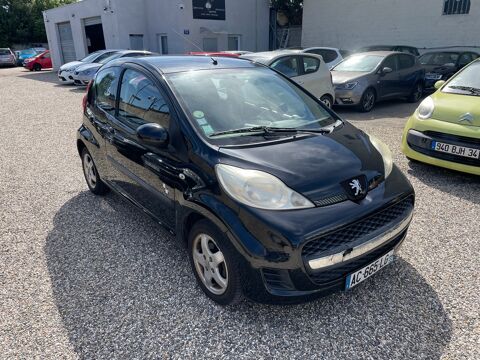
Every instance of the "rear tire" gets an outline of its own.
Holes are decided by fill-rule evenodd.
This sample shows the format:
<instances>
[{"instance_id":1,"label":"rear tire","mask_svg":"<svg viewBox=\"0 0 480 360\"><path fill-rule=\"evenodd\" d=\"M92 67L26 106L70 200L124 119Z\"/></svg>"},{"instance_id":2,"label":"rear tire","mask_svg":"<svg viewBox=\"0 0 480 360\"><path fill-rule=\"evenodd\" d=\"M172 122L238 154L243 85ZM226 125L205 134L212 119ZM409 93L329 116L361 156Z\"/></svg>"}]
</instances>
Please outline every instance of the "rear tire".
<instances>
[{"instance_id":1,"label":"rear tire","mask_svg":"<svg viewBox=\"0 0 480 360\"><path fill-rule=\"evenodd\" d=\"M189 233L188 240L188 250L191 266L198 284L206 295L218 304L224 306L237 304L242 300L243 296L241 282L242 277L241 272L242 267L240 262L239 255L230 241L217 227L207 220L201 220L194 224Z\"/></svg>"},{"instance_id":2,"label":"rear tire","mask_svg":"<svg viewBox=\"0 0 480 360\"><path fill-rule=\"evenodd\" d=\"M96 166L90 153L86 147L84 147L81 153L82 165L84 176L90 191L96 195L103 195L109 192L109 189L101 179L98 173Z\"/></svg>"},{"instance_id":3,"label":"rear tire","mask_svg":"<svg viewBox=\"0 0 480 360\"><path fill-rule=\"evenodd\" d=\"M376 101L376 95L375 91L371 88L367 88L369 89L366 89L361 98L360 103L358 106L360 111L363 112L369 112L374 108Z\"/></svg>"},{"instance_id":4,"label":"rear tire","mask_svg":"<svg viewBox=\"0 0 480 360\"><path fill-rule=\"evenodd\" d=\"M421 82L417 82L419 83L415 84L414 88L412 91L412 92L407 99L408 102L413 103L417 103L421 98L423 94L424 87L422 83Z\"/></svg>"}]
</instances>

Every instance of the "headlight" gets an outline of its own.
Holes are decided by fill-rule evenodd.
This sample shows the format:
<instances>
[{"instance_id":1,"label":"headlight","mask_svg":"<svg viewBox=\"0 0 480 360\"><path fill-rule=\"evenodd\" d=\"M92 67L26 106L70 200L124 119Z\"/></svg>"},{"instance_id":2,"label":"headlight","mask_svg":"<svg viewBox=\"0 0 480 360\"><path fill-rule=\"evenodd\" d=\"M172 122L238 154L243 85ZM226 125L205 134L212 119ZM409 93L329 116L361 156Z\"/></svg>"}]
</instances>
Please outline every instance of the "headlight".
<instances>
[{"instance_id":1,"label":"headlight","mask_svg":"<svg viewBox=\"0 0 480 360\"><path fill-rule=\"evenodd\" d=\"M350 83L341 84L337 85L337 89L351 90L357 86L358 84L358 82L348 82Z\"/></svg>"},{"instance_id":2,"label":"headlight","mask_svg":"<svg viewBox=\"0 0 480 360\"><path fill-rule=\"evenodd\" d=\"M96 71L94 70L86 70L84 71L79 74L84 75L88 76L91 75Z\"/></svg>"},{"instance_id":3,"label":"headlight","mask_svg":"<svg viewBox=\"0 0 480 360\"><path fill-rule=\"evenodd\" d=\"M244 169L228 165L220 164L215 167L217 176L222 187L232 198L246 205L256 208L274 210L286 210L308 208L315 207L312 203L304 197L288 187L280 180L274 176L261 171Z\"/></svg>"},{"instance_id":4,"label":"headlight","mask_svg":"<svg viewBox=\"0 0 480 360\"><path fill-rule=\"evenodd\" d=\"M386 178L391 174L393 167L393 157L391 152L388 146L383 142L377 138L371 135L369 135L370 141L381 155L382 156L384 165L385 177Z\"/></svg>"},{"instance_id":5,"label":"headlight","mask_svg":"<svg viewBox=\"0 0 480 360\"><path fill-rule=\"evenodd\" d=\"M417 110L418 114L419 119L427 119L431 117L434 111L435 105L433 100L430 96L426 98L425 98L419 106Z\"/></svg>"}]
</instances>

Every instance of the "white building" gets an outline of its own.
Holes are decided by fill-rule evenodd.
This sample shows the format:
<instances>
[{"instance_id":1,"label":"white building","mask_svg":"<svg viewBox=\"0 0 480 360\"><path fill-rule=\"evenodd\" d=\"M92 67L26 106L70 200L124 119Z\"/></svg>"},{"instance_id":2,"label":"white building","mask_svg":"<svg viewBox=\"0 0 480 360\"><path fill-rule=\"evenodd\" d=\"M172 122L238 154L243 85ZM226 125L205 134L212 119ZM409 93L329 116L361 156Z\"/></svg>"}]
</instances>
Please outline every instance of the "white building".
<instances>
[{"instance_id":1,"label":"white building","mask_svg":"<svg viewBox=\"0 0 480 360\"><path fill-rule=\"evenodd\" d=\"M247 50L252 51L268 50L269 34L269 0L85 0L76 3L53 9L44 12L44 20L50 49L55 69L66 62L82 58L88 53L105 48L116 49L143 49L166 54L181 54L191 51Z\"/></svg>"},{"instance_id":2,"label":"white building","mask_svg":"<svg viewBox=\"0 0 480 360\"><path fill-rule=\"evenodd\" d=\"M304 0L304 8L302 42L302 46L328 46L353 50L363 46L376 45L411 45L420 48L443 48L456 46L463 47L471 46L480 47L480 0L325 0Z\"/></svg>"}]
</instances>

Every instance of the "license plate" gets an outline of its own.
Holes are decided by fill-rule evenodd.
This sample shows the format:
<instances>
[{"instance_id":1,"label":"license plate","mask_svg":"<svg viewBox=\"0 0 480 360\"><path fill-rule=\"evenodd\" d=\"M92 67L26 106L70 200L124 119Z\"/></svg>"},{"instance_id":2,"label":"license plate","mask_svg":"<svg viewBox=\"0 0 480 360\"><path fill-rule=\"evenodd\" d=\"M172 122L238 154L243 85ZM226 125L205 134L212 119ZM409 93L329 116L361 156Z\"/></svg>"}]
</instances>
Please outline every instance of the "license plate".
<instances>
[{"instance_id":1,"label":"license plate","mask_svg":"<svg viewBox=\"0 0 480 360\"><path fill-rule=\"evenodd\" d=\"M425 79L432 80L440 80L442 77L442 75L433 73L428 73L425 75Z\"/></svg>"},{"instance_id":2,"label":"license plate","mask_svg":"<svg viewBox=\"0 0 480 360\"><path fill-rule=\"evenodd\" d=\"M478 159L480 158L480 149L469 148L467 147L455 145L434 141L432 141L431 148L436 151L439 152L447 153L456 155L469 158Z\"/></svg>"},{"instance_id":3,"label":"license plate","mask_svg":"<svg viewBox=\"0 0 480 360\"><path fill-rule=\"evenodd\" d=\"M394 261L394 250L391 251L363 268L347 276L345 288L346 290L350 289L359 284L373 275L389 264Z\"/></svg>"}]
</instances>

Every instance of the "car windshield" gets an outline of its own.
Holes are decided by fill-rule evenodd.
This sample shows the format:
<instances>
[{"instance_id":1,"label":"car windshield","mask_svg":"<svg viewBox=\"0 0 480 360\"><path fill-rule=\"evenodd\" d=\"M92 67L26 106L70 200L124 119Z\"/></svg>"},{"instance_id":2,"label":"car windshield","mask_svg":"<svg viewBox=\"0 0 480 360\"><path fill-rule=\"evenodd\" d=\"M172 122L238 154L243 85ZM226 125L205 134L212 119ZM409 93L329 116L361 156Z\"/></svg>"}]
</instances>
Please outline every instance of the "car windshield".
<instances>
[{"instance_id":1,"label":"car windshield","mask_svg":"<svg viewBox=\"0 0 480 360\"><path fill-rule=\"evenodd\" d=\"M466 95L471 95L480 96L480 61L475 61L470 65L449 81L447 85L443 88L442 92L448 93L452 93Z\"/></svg>"},{"instance_id":2,"label":"car windshield","mask_svg":"<svg viewBox=\"0 0 480 360\"><path fill-rule=\"evenodd\" d=\"M31 49L25 49L27 50L22 50L19 52L21 56L22 55L35 55L38 53L35 50Z\"/></svg>"},{"instance_id":3,"label":"car windshield","mask_svg":"<svg viewBox=\"0 0 480 360\"><path fill-rule=\"evenodd\" d=\"M378 55L371 55L359 54L357 55L353 55L348 58L336 66L333 70L336 71L359 72L370 72L374 70L380 63L385 57Z\"/></svg>"},{"instance_id":4,"label":"car windshield","mask_svg":"<svg viewBox=\"0 0 480 360\"><path fill-rule=\"evenodd\" d=\"M113 53L115 54L110 54L110 55L98 61L97 62L101 64L105 64L109 62L122 56L122 53Z\"/></svg>"},{"instance_id":5,"label":"car windshield","mask_svg":"<svg viewBox=\"0 0 480 360\"><path fill-rule=\"evenodd\" d=\"M262 128L290 130L296 131L305 130L318 131L337 122L325 108L299 88L267 68L255 68L251 69L237 69L203 70L177 73L168 75L167 79L193 124L206 139L236 139L257 136L253 131L242 131L242 130ZM236 133L219 134L237 129Z\"/></svg>"},{"instance_id":6,"label":"car windshield","mask_svg":"<svg viewBox=\"0 0 480 360\"><path fill-rule=\"evenodd\" d=\"M11 55L10 50L6 49L0 49L0 55Z\"/></svg>"},{"instance_id":7,"label":"car windshield","mask_svg":"<svg viewBox=\"0 0 480 360\"><path fill-rule=\"evenodd\" d=\"M83 62L88 63L92 62L98 57L99 53L100 52L95 52L88 55L79 61Z\"/></svg>"},{"instance_id":8,"label":"car windshield","mask_svg":"<svg viewBox=\"0 0 480 360\"><path fill-rule=\"evenodd\" d=\"M419 58L419 62L423 65L435 65L439 66L451 63L452 64L456 64L457 61L459 57L458 53L443 52L439 52L437 53L429 53L425 54Z\"/></svg>"}]
</instances>

